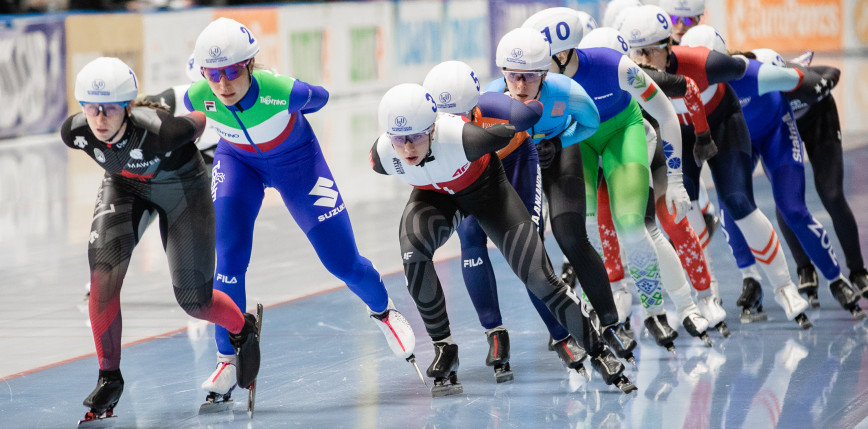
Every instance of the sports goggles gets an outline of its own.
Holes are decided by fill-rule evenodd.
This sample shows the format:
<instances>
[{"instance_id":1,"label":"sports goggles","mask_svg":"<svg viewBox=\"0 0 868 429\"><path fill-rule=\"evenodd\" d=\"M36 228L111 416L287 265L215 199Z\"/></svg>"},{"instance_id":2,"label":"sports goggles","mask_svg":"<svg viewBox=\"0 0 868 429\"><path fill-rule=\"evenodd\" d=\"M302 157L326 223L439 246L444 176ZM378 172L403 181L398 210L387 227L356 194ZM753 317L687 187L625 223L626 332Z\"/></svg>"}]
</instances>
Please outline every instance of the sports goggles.
<instances>
[{"instance_id":1,"label":"sports goggles","mask_svg":"<svg viewBox=\"0 0 868 429\"><path fill-rule=\"evenodd\" d=\"M701 19L701 15L697 16L686 16L670 15L670 18L673 25L677 25L679 21L686 26L692 26L699 23L700 19Z\"/></svg>"},{"instance_id":2,"label":"sports goggles","mask_svg":"<svg viewBox=\"0 0 868 429\"><path fill-rule=\"evenodd\" d=\"M422 144L428 141L428 137L433 129L433 125L418 133L411 134L407 135L393 135L389 134L390 141L393 146L398 147L402 147L407 143L414 145Z\"/></svg>"},{"instance_id":3,"label":"sports goggles","mask_svg":"<svg viewBox=\"0 0 868 429\"><path fill-rule=\"evenodd\" d=\"M654 53L654 50L663 50L668 46L668 42L663 42L663 43L635 48L630 49L630 57L639 56L649 56Z\"/></svg>"},{"instance_id":4,"label":"sports goggles","mask_svg":"<svg viewBox=\"0 0 868 429\"><path fill-rule=\"evenodd\" d=\"M79 102L86 116L95 117L102 113L108 118L116 117L123 114L126 108L130 104L128 100L127 102L117 103L91 103Z\"/></svg>"},{"instance_id":5,"label":"sports goggles","mask_svg":"<svg viewBox=\"0 0 868 429\"><path fill-rule=\"evenodd\" d=\"M221 68L208 68L202 67L201 70L202 75L212 82L219 83L221 79L221 75L226 77L229 82L235 80L242 75L250 61L250 59L244 61Z\"/></svg>"},{"instance_id":6,"label":"sports goggles","mask_svg":"<svg viewBox=\"0 0 868 429\"><path fill-rule=\"evenodd\" d=\"M537 82L541 80L543 75L547 73L546 71L523 71L523 72L503 70L504 77L509 81L514 83L520 81L518 80L523 80L527 83L532 83Z\"/></svg>"}]
</instances>

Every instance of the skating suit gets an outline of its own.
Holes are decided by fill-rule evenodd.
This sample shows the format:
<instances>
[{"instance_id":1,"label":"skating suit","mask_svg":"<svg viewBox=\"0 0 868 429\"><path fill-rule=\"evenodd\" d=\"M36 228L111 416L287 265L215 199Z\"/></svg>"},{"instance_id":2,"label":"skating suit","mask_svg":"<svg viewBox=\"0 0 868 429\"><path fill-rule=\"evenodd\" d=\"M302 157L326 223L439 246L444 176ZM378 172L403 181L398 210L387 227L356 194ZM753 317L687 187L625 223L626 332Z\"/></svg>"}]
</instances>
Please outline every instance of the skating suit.
<instances>
[{"instance_id":1,"label":"skating suit","mask_svg":"<svg viewBox=\"0 0 868 429\"><path fill-rule=\"evenodd\" d=\"M582 339L584 326L577 297L554 273L536 226L524 203L506 177L500 160L493 152L507 146L515 134L512 126L499 124L488 128L482 128L453 115L443 114L436 121L429 153L419 165L408 165L397 154L386 134L381 135L371 150L372 167L377 173L395 175L414 187L402 216L399 235L401 251L408 288L419 310L428 333L434 342L442 340L451 335L443 290L432 263L433 252L445 243L465 216L475 216L482 229L502 253L515 273L533 294L545 303L546 307L567 330L578 339Z\"/></svg>"},{"instance_id":2,"label":"skating suit","mask_svg":"<svg viewBox=\"0 0 868 429\"><path fill-rule=\"evenodd\" d=\"M751 60L744 78L729 83L738 95L750 133L753 147L753 163L762 159L764 170L771 183L775 202L786 223L792 230L819 270L828 281L840 276L840 268L825 229L810 213L805 203L804 149L789 102L779 90L794 90L799 86L804 75L796 70L767 65L755 60ZM740 268L752 265L755 260L740 231L732 226L732 220L725 211L724 222L730 246ZM770 87L777 89L767 92L763 90Z\"/></svg>"},{"instance_id":3,"label":"skating suit","mask_svg":"<svg viewBox=\"0 0 868 429\"><path fill-rule=\"evenodd\" d=\"M370 262L359 254L346 208L312 129L304 115L316 112L326 104L329 94L324 88L266 71L255 70L249 90L239 102L231 106L224 106L211 91L206 80L191 85L185 98L186 109L204 112L221 138L213 162L211 191L217 220L217 270L215 288L229 294L242 310L246 307L245 277L251 254L254 222L260 209L266 187L273 187L279 192L292 217L306 235L324 266L342 281L374 311L379 312L386 309L388 296L379 274ZM218 327L215 333L219 352L225 354L235 353L224 330Z\"/></svg>"},{"instance_id":4,"label":"skating suit","mask_svg":"<svg viewBox=\"0 0 868 429\"><path fill-rule=\"evenodd\" d=\"M89 312L100 368L104 370L119 369L121 354L121 335L120 290L129 265L131 253L157 212L160 216L159 224L177 302L190 315L228 325L238 331L244 320L225 295L221 297L225 302L213 305L218 294L212 294L215 234L214 211L208 196L209 183L205 166L193 143L197 129L188 118L175 118L167 112L144 107L135 107L131 111L124 134L117 143L107 144L97 139L90 130L82 112L68 118L61 127L62 141L71 148L83 151L106 171L97 196L88 246L88 257L91 274Z\"/></svg>"}]
</instances>

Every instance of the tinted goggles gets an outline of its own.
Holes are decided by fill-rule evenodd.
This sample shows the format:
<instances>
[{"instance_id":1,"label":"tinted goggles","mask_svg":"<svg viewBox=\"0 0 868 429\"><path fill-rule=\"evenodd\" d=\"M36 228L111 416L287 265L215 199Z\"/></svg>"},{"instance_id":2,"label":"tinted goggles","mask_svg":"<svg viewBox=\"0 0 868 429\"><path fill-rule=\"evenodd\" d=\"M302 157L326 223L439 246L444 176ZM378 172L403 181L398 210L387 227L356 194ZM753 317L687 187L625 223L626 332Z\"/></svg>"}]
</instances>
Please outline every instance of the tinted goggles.
<instances>
[{"instance_id":1,"label":"tinted goggles","mask_svg":"<svg viewBox=\"0 0 868 429\"><path fill-rule=\"evenodd\" d=\"M89 103L79 102L86 116L95 117L102 113L108 118L116 117L125 113L126 107L130 104L129 102L115 103Z\"/></svg>"},{"instance_id":2,"label":"tinted goggles","mask_svg":"<svg viewBox=\"0 0 868 429\"><path fill-rule=\"evenodd\" d=\"M202 75L212 82L219 83L221 79L221 75L225 76L228 81L234 81L244 73L249 63L250 63L250 59L221 68L208 68L202 67L201 70Z\"/></svg>"},{"instance_id":3,"label":"tinted goggles","mask_svg":"<svg viewBox=\"0 0 868 429\"><path fill-rule=\"evenodd\" d=\"M514 83L523 80L527 83L532 83L540 81L547 72L545 71L524 71L520 72L516 71L508 71L504 70L503 73L505 78L509 81Z\"/></svg>"},{"instance_id":4,"label":"tinted goggles","mask_svg":"<svg viewBox=\"0 0 868 429\"><path fill-rule=\"evenodd\" d=\"M673 25L677 25L679 21L686 26L692 26L699 23L701 16L686 16L670 15L671 22Z\"/></svg>"},{"instance_id":5,"label":"tinted goggles","mask_svg":"<svg viewBox=\"0 0 868 429\"><path fill-rule=\"evenodd\" d=\"M390 141L393 146L398 147L402 147L408 143L414 145L422 144L428 141L428 137L433 129L433 125L426 129L421 132L407 135L393 135L389 134Z\"/></svg>"}]
</instances>

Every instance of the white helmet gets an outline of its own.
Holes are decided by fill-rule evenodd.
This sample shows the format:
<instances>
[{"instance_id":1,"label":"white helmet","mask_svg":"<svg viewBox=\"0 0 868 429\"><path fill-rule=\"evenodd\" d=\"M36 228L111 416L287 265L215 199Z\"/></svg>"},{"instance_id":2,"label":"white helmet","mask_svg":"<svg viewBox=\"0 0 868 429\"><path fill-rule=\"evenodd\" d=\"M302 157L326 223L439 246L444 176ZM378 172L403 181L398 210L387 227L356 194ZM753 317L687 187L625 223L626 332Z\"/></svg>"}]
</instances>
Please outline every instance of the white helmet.
<instances>
[{"instance_id":1,"label":"white helmet","mask_svg":"<svg viewBox=\"0 0 868 429\"><path fill-rule=\"evenodd\" d=\"M627 39L627 41L631 48L637 48L650 45L668 40L671 35L672 29L669 16L664 10L657 6L653 5L646 5L638 7L631 8L624 13L618 29Z\"/></svg>"},{"instance_id":2,"label":"white helmet","mask_svg":"<svg viewBox=\"0 0 868 429\"><path fill-rule=\"evenodd\" d=\"M540 32L529 28L518 28L510 31L502 37L497 46L495 62L498 67L534 71L547 71L551 63L551 49L549 43Z\"/></svg>"},{"instance_id":3,"label":"white helmet","mask_svg":"<svg viewBox=\"0 0 868 429\"><path fill-rule=\"evenodd\" d=\"M92 103L117 103L130 101L135 99L138 93L137 79L132 69L119 59L112 57L100 57L85 65L76 76L74 95L79 102Z\"/></svg>"},{"instance_id":4,"label":"white helmet","mask_svg":"<svg viewBox=\"0 0 868 429\"><path fill-rule=\"evenodd\" d=\"M682 37L680 44L684 46L702 46L724 54L727 53L726 43L722 37L713 27L702 24L690 28Z\"/></svg>"},{"instance_id":5,"label":"white helmet","mask_svg":"<svg viewBox=\"0 0 868 429\"><path fill-rule=\"evenodd\" d=\"M259 51L258 41L246 26L234 20L227 18L218 18L207 26L199 35L196 41L194 51L195 62L202 67L211 68L220 68L235 64L254 57Z\"/></svg>"},{"instance_id":6,"label":"white helmet","mask_svg":"<svg viewBox=\"0 0 868 429\"><path fill-rule=\"evenodd\" d=\"M201 72L200 66L196 62L193 54L191 54L186 63L185 73L189 80L194 83L204 78Z\"/></svg>"},{"instance_id":7,"label":"white helmet","mask_svg":"<svg viewBox=\"0 0 868 429\"><path fill-rule=\"evenodd\" d=\"M659 5L667 14L681 16L697 16L705 14L706 3L705 0L660 0Z\"/></svg>"},{"instance_id":8,"label":"white helmet","mask_svg":"<svg viewBox=\"0 0 868 429\"><path fill-rule=\"evenodd\" d=\"M445 61L432 68L425 77L423 84L424 89L434 96L437 112L452 113L463 113L468 112L476 106L478 102L480 91L479 81L472 68L464 62L458 61Z\"/></svg>"},{"instance_id":9,"label":"white helmet","mask_svg":"<svg viewBox=\"0 0 868 429\"><path fill-rule=\"evenodd\" d=\"M434 99L421 85L408 83L394 86L386 92L380 102L378 114L380 126L388 133L392 135L407 135L421 132L430 127L436 119L437 109Z\"/></svg>"},{"instance_id":10,"label":"white helmet","mask_svg":"<svg viewBox=\"0 0 868 429\"><path fill-rule=\"evenodd\" d=\"M777 52L771 49L765 48L759 48L751 50L756 56L758 61L763 63L781 67L786 67L786 62L782 56Z\"/></svg>"},{"instance_id":11,"label":"white helmet","mask_svg":"<svg viewBox=\"0 0 868 429\"><path fill-rule=\"evenodd\" d=\"M539 11L531 16L522 24L522 28L529 28L540 32L550 44L552 55L571 49L576 48L579 42L585 34L596 27L596 23L589 14L566 7L554 7Z\"/></svg>"},{"instance_id":12,"label":"white helmet","mask_svg":"<svg viewBox=\"0 0 868 429\"><path fill-rule=\"evenodd\" d=\"M601 27L595 29L586 35L579 44L579 49L602 47L613 49L625 55L629 52L629 46L622 34L613 28L607 27Z\"/></svg>"},{"instance_id":13,"label":"white helmet","mask_svg":"<svg viewBox=\"0 0 868 429\"><path fill-rule=\"evenodd\" d=\"M642 6L642 2L639 0L611 0L606 7L602 21L602 26L615 28L618 21L618 18L621 12L630 7Z\"/></svg>"}]
</instances>

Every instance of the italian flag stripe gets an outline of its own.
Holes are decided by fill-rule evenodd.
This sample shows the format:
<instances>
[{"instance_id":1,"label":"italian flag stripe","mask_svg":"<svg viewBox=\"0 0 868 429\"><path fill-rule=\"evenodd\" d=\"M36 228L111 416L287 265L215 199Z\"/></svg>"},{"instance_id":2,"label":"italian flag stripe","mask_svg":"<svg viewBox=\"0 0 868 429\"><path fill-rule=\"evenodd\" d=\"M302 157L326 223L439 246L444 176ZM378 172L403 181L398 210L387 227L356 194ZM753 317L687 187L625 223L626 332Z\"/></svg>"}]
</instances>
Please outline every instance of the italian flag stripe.
<instances>
[{"instance_id":1,"label":"italian flag stripe","mask_svg":"<svg viewBox=\"0 0 868 429\"><path fill-rule=\"evenodd\" d=\"M654 84L650 84L649 86L641 95L644 101L648 101L651 99L657 94L658 90Z\"/></svg>"}]
</instances>

